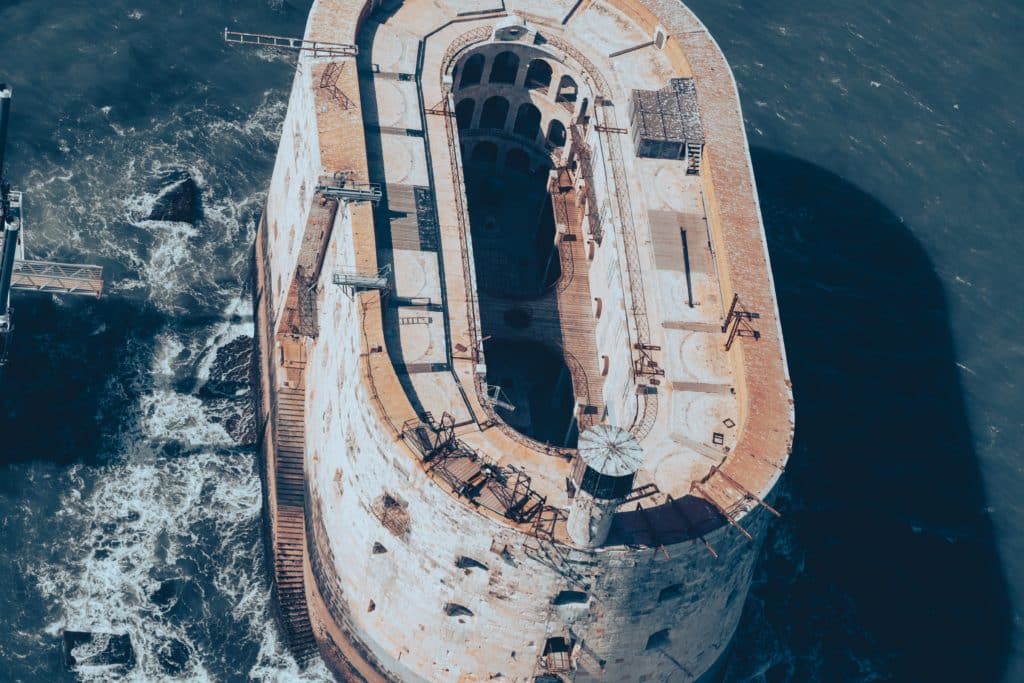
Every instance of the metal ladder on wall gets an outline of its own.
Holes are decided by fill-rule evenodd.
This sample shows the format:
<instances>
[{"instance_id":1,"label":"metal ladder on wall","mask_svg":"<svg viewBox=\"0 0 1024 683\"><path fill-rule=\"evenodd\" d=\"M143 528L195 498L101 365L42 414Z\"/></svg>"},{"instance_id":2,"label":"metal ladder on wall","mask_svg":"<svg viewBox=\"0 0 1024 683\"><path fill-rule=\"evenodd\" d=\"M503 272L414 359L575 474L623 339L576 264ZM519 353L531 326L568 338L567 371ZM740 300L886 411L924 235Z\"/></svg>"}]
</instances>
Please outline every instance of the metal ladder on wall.
<instances>
[{"instance_id":1,"label":"metal ladder on wall","mask_svg":"<svg viewBox=\"0 0 1024 683\"><path fill-rule=\"evenodd\" d=\"M695 143L686 142L687 175L699 175L700 171L702 156L702 145Z\"/></svg>"}]
</instances>

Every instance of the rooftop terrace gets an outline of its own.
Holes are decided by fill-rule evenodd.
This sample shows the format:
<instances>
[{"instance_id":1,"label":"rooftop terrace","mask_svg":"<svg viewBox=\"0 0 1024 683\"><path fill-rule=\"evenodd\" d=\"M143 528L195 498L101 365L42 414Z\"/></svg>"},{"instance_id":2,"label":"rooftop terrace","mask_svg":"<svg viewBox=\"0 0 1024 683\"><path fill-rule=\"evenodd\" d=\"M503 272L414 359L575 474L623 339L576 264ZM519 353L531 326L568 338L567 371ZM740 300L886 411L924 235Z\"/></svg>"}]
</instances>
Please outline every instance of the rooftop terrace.
<instances>
[{"instance_id":1,"label":"rooftop terrace","mask_svg":"<svg viewBox=\"0 0 1024 683\"><path fill-rule=\"evenodd\" d=\"M311 19L313 39L359 45L356 62L306 57L318 89L321 157L325 172L346 171L383 189L380 203L353 209L356 271L393 273L391 292L364 294L364 344L387 352L366 356L366 381L382 418L440 483L489 514L559 533L559 515L575 492L568 483L578 433L602 421L627 429L640 441L644 455L632 501L648 511L622 514L612 531L611 542L660 544L695 535L702 526L734 522L769 492L789 455L792 411L771 278L732 76L704 29L682 6L653 0L472 2L415 0L359 17L357 3L322 2ZM658 136L681 145L674 154L650 154L642 142ZM671 95L681 114L667 126L659 93Z\"/></svg>"}]
</instances>

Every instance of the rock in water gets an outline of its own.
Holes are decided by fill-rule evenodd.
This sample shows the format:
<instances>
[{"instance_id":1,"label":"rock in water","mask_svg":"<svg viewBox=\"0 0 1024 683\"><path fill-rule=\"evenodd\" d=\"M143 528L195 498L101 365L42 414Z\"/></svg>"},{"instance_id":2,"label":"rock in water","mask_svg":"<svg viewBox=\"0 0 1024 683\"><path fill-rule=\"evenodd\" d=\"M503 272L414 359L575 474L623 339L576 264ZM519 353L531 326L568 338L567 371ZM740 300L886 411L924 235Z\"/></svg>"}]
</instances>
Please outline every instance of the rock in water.
<instances>
[{"instance_id":1,"label":"rock in water","mask_svg":"<svg viewBox=\"0 0 1024 683\"><path fill-rule=\"evenodd\" d=\"M147 218L149 220L169 221L193 223L197 218L199 193L197 185L190 175L182 172L172 175L173 182L162 189L156 198L155 203Z\"/></svg>"},{"instance_id":2,"label":"rock in water","mask_svg":"<svg viewBox=\"0 0 1024 683\"><path fill-rule=\"evenodd\" d=\"M70 669L81 667L97 668L102 667L112 672L124 673L134 667L136 658L129 634L116 634L95 632L63 631L63 647L66 666Z\"/></svg>"}]
</instances>

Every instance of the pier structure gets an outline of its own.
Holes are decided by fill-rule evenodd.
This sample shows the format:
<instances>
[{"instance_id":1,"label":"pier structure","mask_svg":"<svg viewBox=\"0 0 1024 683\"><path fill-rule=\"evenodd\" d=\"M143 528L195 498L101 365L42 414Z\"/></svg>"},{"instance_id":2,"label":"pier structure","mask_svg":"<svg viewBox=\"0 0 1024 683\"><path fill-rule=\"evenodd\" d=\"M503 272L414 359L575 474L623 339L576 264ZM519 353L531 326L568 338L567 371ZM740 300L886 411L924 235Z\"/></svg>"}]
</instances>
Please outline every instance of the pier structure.
<instances>
[{"instance_id":1,"label":"pier structure","mask_svg":"<svg viewBox=\"0 0 1024 683\"><path fill-rule=\"evenodd\" d=\"M5 176L6 147L13 91L7 84L0 83L0 371L6 366L14 330L13 311L11 300L11 291L20 291L100 297L103 289L103 268L98 266L27 260L25 254L23 193L12 190Z\"/></svg>"},{"instance_id":2,"label":"pier structure","mask_svg":"<svg viewBox=\"0 0 1024 683\"><path fill-rule=\"evenodd\" d=\"M719 673L740 616L765 526L776 510L767 502L789 456L794 422L791 395L771 273L735 83L718 46L689 9L668 0L555 0L359 2L317 0L300 45L351 45L345 53L301 49L275 169L254 249L262 474L278 607L287 640L301 660L319 651L344 681L710 681Z\"/></svg>"}]
</instances>

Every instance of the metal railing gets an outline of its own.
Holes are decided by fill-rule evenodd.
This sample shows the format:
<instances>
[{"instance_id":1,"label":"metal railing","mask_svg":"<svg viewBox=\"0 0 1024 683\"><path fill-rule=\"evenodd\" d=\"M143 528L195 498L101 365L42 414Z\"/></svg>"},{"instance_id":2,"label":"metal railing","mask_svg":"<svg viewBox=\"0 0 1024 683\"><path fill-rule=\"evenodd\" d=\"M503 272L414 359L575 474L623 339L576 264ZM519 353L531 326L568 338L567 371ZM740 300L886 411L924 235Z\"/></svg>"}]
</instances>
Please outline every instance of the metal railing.
<instances>
[{"instance_id":1,"label":"metal railing","mask_svg":"<svg viewBox=\"0 0 1024 683\"><path fill-rule=\"evenodd\" d=\"M359 51L357 46L352 44L336 43L320 41L308 41L303 38L296 38L273 35L232 31L225 27L223 37L225 42L236 44L274 49L286 49L311 52L313 57L330 56L357 56Z\"/></svg>"},{"instance_id":2,"label":"metal railing","mask_svg":"<svg viewBox=\"0 0 1024 683\"><path fill-rule=\"evenodd\" d=\"M484 25L471 30L464 33L455 38L449 45L442 58L441 69L441 75L447 74L456 56L463 50L470 45L484 41L491 37L494 29L494 25Z\"/></svg>"},{"instance_id":3,"label":"metal railing","mask_svg":"<svg viewBox=\"0 0 1024 683\"><path fill-rule=\"evenodd\" d=\"M42 262L21 260L14 262L12 274L12 287L14 290L101 297L103 289L103 270L102 266Z\"/></svg>"}]
</instances>

